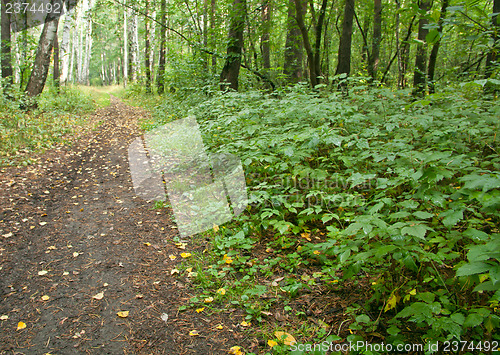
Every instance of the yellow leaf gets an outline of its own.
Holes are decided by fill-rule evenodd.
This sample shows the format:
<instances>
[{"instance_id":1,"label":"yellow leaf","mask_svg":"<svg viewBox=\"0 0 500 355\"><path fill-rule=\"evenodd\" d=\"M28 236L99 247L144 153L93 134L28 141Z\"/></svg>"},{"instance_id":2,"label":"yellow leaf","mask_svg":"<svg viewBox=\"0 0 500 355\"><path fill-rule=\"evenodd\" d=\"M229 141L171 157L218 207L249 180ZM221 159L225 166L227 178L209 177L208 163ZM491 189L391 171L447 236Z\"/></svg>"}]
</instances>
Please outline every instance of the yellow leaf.
<instances>
[{"instance_id":1,"label":"yellow leaf","mask_svg":"<svg viewBox=\"0 0 500 355\"><path fill-rule=\"evenodd\" d=\"M223 327L220 323L217 327L216 325L216 329L221 330L223 329Z\"/></svg>"},{"instance_id":2,"label":"yellow leaf","mask_svg":"<svg viewBox=\"0 0 500 355\"><path fill-rule=\"evenodd\" d=\"M55 250L58 249L54 246L50 246L46 249L51 250Z\"/></svg>"},{"instance_id":3,"label":"yellow leaf","mask_svg":"<svg viewBox=\"0 0 500 355\"><path fill-rule=\"evenodd\" d=\"M213 300L213 297L207 297L209 298L205 298L204 301L205 303L209 303L213 302L214 298Z\"/></svg>"},{"instance_id":4,"label":"yellow leaf","mask_svg":"<svg viewBox=\"0 0 500 355\"><path fill-rule=\"evenodd\" d=\"M186 270L187 273L191 273L192 271L192 267L188 268Z\"/></svg>"},{"instance_id":5,"label":"yellow leaf","mask_svg":"<svg viewBox=\"0 0 500 355\"><path fill-rule=\"evenodd\" d=\"M39 225L42 226L46 225L48 223L46 222L40 222Z\"/></svg>"},{"instance_id":6,"label":"yellow leaf","mask_svg":"<svg viewBox=\"0 0 500 355\"><path fill-rule=\"evenodd\" d=\"M249 327L251 326L251 322L250 322L243 321L239 324L244 327Z\"/></svg>"},{"instance_id":7,"label":"yellow leaf","mask_svg":"<svg viewBox=\"0 0 500 355\"><path fill-rule=\"evenodd\" d=\"M384 312L386 312L396 307L397 301L398 303L399 297L394 293L392 293L388 300L384 309Z\"/></svg>"},{"instance_id":8,"label":"yellow leaf","mask_svg":"<svg viewBox=\"0 0 500 355\"><path fill-rule=\"evenodd\" d=\"M116 314L120 317L123 318L124 318L128 317L129 313L129 311L121 311Z\"/></svg>"},{"instance_id":9,"label":"yellow leaf","mask_svg":"<svg viewBox=\"0 0 500 355\"><path fill-rule=\"evenodd\" d=\"M288 346L292 345L297 342L296 341L294 337L290 334L282 331L276 331L274 334L281 342L282 340L284 344Z\"/></svg>"},{"instance_id":10,"label":"yellow leaf","mask_svg":"<svg viewBox=\"0 0 500 355\"><path fill-rule=\"evenodd\" d=\"M151 243L147 242L145 242L144 245L147 246L151 246Z\"/></svg>"},{"instance_id":11,"label":"yellow leaf","mask_svg":"<svg viewBox=\"0 0 500 355\"><path fill-rule=\"evenodd\" d=\"M316 250L313 252L313 254L318 255L322 254L321 253L320 251Z\"/></svg>"},{"instance_id":12,"label":"yellow leaf","mask_svg":"<svg viewBox=\"0 0 500 355\"><path fill-rule=\"evenodd\" d=\"M47 295L44 295L40 298L44 301L47 301L51 298Z\"/></svg>"},{"instance_id":13,"label":"yellow leaf","mask_svg":"<svg viewBox=\"0 0 500 355\"><path fill-rule=\"evenodd\" d=\"M9 316L7 315L2 315L1 317L0 315L0 320L8 320Z\"/></svg>"},{"instance_id":14,"label":"yellow leaf","mask_svg":"<svg viewBox=\"0 0 500 355\"><path fill-rule=\"evenodd\" d=\"M17 328L17 330L21 330L26 328L26 324L23 322L19 322Z\"/></svg>"},{"instance_id":15,"label":"yellow leaf","mask_svg":"<svg viewBox=\"0 0 500 355\"><path fill-rule=\"evenodd\" d=\"M197 330L193 330L189 332L189 335L192 336L198 336L199 334Z\"/></svg>"},{"instance_id":16,"label":"yellow leaf","mask_svg":"<svg viewBox=\"0 0 500 355\"><path fill-rule=\"evenodd\" d=\"M191 256L193 254L189 253L181 253L181 257L183 258L187 258Z\"/></svg>"},{"instance_id":17,"label":"yellow leaf","mask_svg":"<svg viewBox=\"0 0 500 355\"><path fill-rule=\"evenodd\" d=\"M174 244L178 247L177 248L181 249L185 249L187 244L185 243L179 242Z\"/></svg>"},{"instance_id":18,"label":"yellow leaf","mask_svg":"<svg viewBox=\"0 0 500 355\"><path fill-rule=\"evenodd\" d=\"M412 295L416 295L416 289L414 289L410 291L409 294Z\"/></svg>"},{"instance_id":19,"label":"yellow leaf","mask_svg":"<svg viewBox=\"0 0 500 355\"><path fill-rule=\"evenodd\" d=\"M267 344L272 348L277 345L279 344L275 341L273 340L268 340Z\"/></svg>"},{"instance_id":20,"label":"yellow leaf","mask_svg":"<svg viewBox=\"0 0 500 355\"><path fill-rule=\"evenodd\" d=\"M78 257L80 254L78 252L74 252L73 255L73 257Z\"/></svg>"},{"instance_id":21,"label":"yellow leaf","mask_svg":"<svg viewBox=\"0 0 500 355\"><path fill-rule=\"evenodd\" d=\"M226 294L226 290L223 288L221 288L217 290L217 293L221 295L225 295Z\"/></svg>"},{"instance_id":22,"label":"yellow leaf","mask_svg":"<svg viewBox=\"0 0 500 355\"><path fill-rule=\"evenodd\" d=\"M204 307L203 307L196 309L196 312L199 313L204 312L202 311L206 308Z\"/></svg>"},{"instance_id":23,"label":"yellow leaf","mask_svg":"<svg viewBox=\"0 0 500 355\"><path fill-rule=\"evenodd\" d=\"M219 230L219 226L214 224L213 226L213 230L216 232L220 231Z\"/></svg>"},{"instance_id":24,"label":"yellow leaf","mask_svg":"<svg viewBox=\"0 0 500 355\"><path fill-rule=\"evenodd\" d=\"M104 294L105 293L101 292L91 297L94 299L99 300L101 300L103 298Z\"/></svg>"},{"instance_id":25,"label":"yellow leaf","mask_svg":"<svg viewBox=\"0 0 500 355\"><path fill-rule=\"evenodd\" d=\"M176 256L171 254L170 256L169 254L169 258L172 260L175 260L176 258Z\"/></svg>"},{"instance_id":26,"label":"yellow leaf","mask_svg":"<svg viewBox=\"0 0 500 355\"><path fill-rule=\"evenodd\" d=\"M308 233L301 233L301 237L309 241L311 241L310 234Z\"/></svg>"},{"instance_id":27,"label":"yellow leaf","mask_svg":"<svg viewBox=\"0 0 500 355\"><path fill-rule=\"evenodd\" d=\"M43 270L41 271L39 271L38 274L40 276L46 275L48 272L49 271Z\"/></svg>"},{"instance_id":28,"label":"yellow leaf","mask_svg":"<svg viewBox=\"0 0 500 355\"><path fill-rule=\"evenodd\" d=\"M170 273L171 275L178 274L179 274L179 270L175 268L171 270Z\"/></svg>"},{"instance_id":29,"label":"yellow leaf","mask_svg":"<svg viewBox=\"0 0 500 355\"><path fill-rule=\"evenodd\" d=\"M237 346L234 346L230 348L229 353L229 354L238 355L243 355L245 354L241 351L241 347Z\"/></svg>"}]
</instances>

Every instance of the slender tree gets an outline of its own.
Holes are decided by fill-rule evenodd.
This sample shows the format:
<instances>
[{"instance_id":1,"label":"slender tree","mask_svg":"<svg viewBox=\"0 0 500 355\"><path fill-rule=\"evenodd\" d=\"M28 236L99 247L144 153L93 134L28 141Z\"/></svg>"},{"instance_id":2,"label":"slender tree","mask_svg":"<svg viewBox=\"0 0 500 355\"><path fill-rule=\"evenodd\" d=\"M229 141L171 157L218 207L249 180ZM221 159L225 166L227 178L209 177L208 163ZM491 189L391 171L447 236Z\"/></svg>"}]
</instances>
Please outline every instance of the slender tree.
<instances>
[{"instance_id":1,"label":"slender tree","mask_svg":"<svg viewBox=\"0 0 500 355\"><path fill-rule=\"evenodd\" d=\"M234 0L232 10L230 14L230 22L226 60L220 76L221 90L226 90L228 87L234 90L238 90L239 83L238 80L242 57L243 41L243 34L245 26L246 10L246 0Z\"/></svg>"},{"instance_id":2,"label":"slender tree","mask_svg":"<svg viewBox=\"0 0 500 355\"><path fill-rule=\"evenodd\" d=\"M303 67L302 63L303 59L303 51L301 33L295 18L295 0L288 0L287 23L286 41L285 45L283 73L288 77L291 82L298 82L303 76Z\"/></svg>"},{"instance_id":3,"label":"slender tree","mask_svg":"<svg viewBox=\"0 0 500 355\"><path fill-rule=\"evenodd\" d=\"M57 92L59 92L60 86L60 66L59 49L59 45L58 36L56 32L54 39L53 50L53 82Z\"/></svg>"},{"instance_id":4,"label":"slender tree","mask_svg":"<svg viewBox=\"0 0 500 355\"><path fill-rule=\"evenodd\" d=\"M428 79L429 93L435 93L435 88L434 77L437 57L441 42L441 36L443 29L443 24L446 14L446 10L449 4L449 0L443 0L442 3L441 11L438 26L439 26L437 30L439 38L437 40L433 45L429 58L427 76L428 74Z\"/></svg>"},{"instance_id":5,"label":"slender tree","mask_svg":"<svg viewBox=\"0 0 500 355\"><path fill-rule=\"evenodd\" d=\"M25 92L30 97L34 97L38 95L42 92L45 85L50 64L50 60L54 42L57 32L59 17L54 17L50 12L46 19L41 33L33 67ZM33 107L35 103L29 103L28 106Z\"/></svg>"},{"instance_id":6,"label":"slender tree","mask_svg":"<svg viewBox=\"0 0 500 355\"><path fill-rule=\"evenodd\" d=\"M1 7L1 46L0 44L1 49L0 53L1 59L1 73L4 80L4 84L6 88L10 87L13 83L13 72L11 58L11 38L10 19L10 15L6 11L6 4L10 1L6 0L2 0Z\"/></svg>"},{"instance_id":7,"label":"slender tree","mask_svg":"<svg viewBox=\"0 0 500 355\"><path fill-rule=\"evenodd\" d=\"M262 6L261 13L262 25L261 48L263 63L264 73L271 68L270 60L270 38L271 16L271 9L270 0L264 0Z\"/></svg>"},{"instance_id":8,"label":"slender tree","mask_svg":"<svg viewBox=\"0 0 500 355\"><path fill-rule=\"evenodd\" d=\"M149 30L150 32L149 15L149 0L145 0L145 46L144 50L145 62L145 81L146 93L151 93L151 69L150 64L151 60L150 55L151 54L150 49L150 35Z\"/></svg>"},{"instance_id":9,"label":"slender tree","mask_svg":"<svg viewBox=\"0 0 500 355\"><path fill-rule=\"evenodd\" d=\"M374 0L373 30L372 51L370 57L369 70L369 74L373 80L377 80L377 72L379 64L380 58L380 47L382 32L382 19L381 21L382 4L381 0Z\"/></svg>"},{"instance_id":10,"label":"slender tree","mask_svg":"<svg viewBox=\"0 0 500 355\"><path fill-rule=\"evenodd\" d=\"M159 62L157 74L157 91L160 96L164 93L165 80L164 77L165 73L166 55L166 32L165 28L166 24L166 0L161 0L160 3L159 19L160 25L159 32L160 30L160 37L159 58Z\"/></svg>"},{"instance_id":11,"label":"slender tree","mask_svg":"<svg viewBox=\"0 0 500 355\"><path fill-rule=\"evenodd\" d=\"M70 62L70 44L71 30L74 26L74 12L75 14L74 5L70 7L71 3L65 3L66 9L63 31L60 47L61 69L60 83L65 84L68 80L69 76Z\"/></svg>"},{"instance_id":12,"label":"slender tree","mask_svg":"<svg viewBox=\"0 0 500 355\"><path fill-rule=\"evenodd\" d=\"M350 74L351 58L352 29L353 25L353 19L355 10L354 6L355 4L355 0L346 0L345 3L344 13L344 17L342 25L342 32L339 45L338 58L338 63L336 73L336 75L344 74L348 76ZM344 90L346 87L345 80L341 86Z\"/></svg>"},{"instance_id":13,"label":"slender tree","mask_svg":"<svg viewBox=\"0 0 500 355\"><path fill-rule=\"evenodd\" d=\"M306 10L307 3L306 0L295 0L295 6L296 12L295 12L297 24L300 30L302 37L305 51L307 56L309 73L309 79L312 87L315 87L319 83L318 78L321 74L316 72L314 53L309 39L308 30L305 24L304 17Z\"/></svg>"},{"instance_id":14,"label":"slender tree","mask_svg":"<svg viewBox=\"0 0 500 355\"><path fill-rule=\"evenodd\" d=\"M426 61L427 53L426 37L429 32L428 28L426 26L428 23L427 17L427 13L430 8L430 0L420 0L419 4L420 16L418 30L418 37L417 52L415 58L415 65L413 85L414 89L413 94L417 96L424 94L426 89L426 82L427 80L426 75L427 59Z\"/></svg>"}]
</instances>

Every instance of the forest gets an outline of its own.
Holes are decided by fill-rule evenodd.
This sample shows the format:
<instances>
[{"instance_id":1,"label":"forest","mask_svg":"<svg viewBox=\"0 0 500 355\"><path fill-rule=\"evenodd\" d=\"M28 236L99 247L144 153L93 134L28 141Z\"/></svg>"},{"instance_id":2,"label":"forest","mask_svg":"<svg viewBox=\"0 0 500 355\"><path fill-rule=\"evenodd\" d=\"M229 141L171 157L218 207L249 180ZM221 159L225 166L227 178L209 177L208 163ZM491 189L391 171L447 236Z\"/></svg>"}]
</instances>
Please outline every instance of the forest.
<instances>
[{"instance_id":1,"label":"forest","mask_svg":"<svg viewBox=\"0 0 500 355\"><path fill-rule=\"evenodd\" d=\"M0 350L41 349L47 340L23 339L22 332L38 327L22 319L19 294L45 293L44 308L52 299L49 279L28 281L23 292L23 272L10 265L18 253L24 258L22 243L45 245L27 269L35 275L52 254L71 248L61 241L68 231L62 221L84 218L93 205L114 232L91 231L96 222L81 223L84 233L104 236L118 232L119 212L114 209L116 200L133 210L136 197L110 197L105 208L85 198L85 180L73 195L65 190L88 171L101 168L92 160L105 151L121 173L110 172L114 166L87 179L105 187L110 175L124 175L115 185L131 185L129 172L123 147L107 148L188 117L195 117L209 154L233 154L240 159L245 177L249 205L231 221L185 239L177 234L170 200L151 201L133 221L138 241L123 252L152 267L138 270L136 301L173 297L168 313L154 310L118 312L118 319L133 325L126 343L133 353L162 354L176 344L191 344L184 353L279 354L384 354L389 353L430 354L450 351L457 354L490 354L500 351L500 162L498 137L500 122L500 0L1 0L0 159L0 269L5 275L0 293L0 338L15 337L17 344ZM60 177L29 183L31 174L41 180L50 161L66 161L72 168L59 168ZM67 259L84 275L77 259L109 242L103 241L53 261ZM72 323L80 349L96 349L88 339ZM37 230L47 222L56 224L57 241ZM93 304L117 294L87 290ZM174 313L189 320L186 332L171 322ZM71 202L85 200L64 212L56 209L61 200ZM45 352L64 353L64 336ZM145 225L156 216L171 218L147 229ZM158 335L166 325L181 338ZM52 200L45 185L67 197ZM175 292L160 288L166 283L181 285ZM73 158L52 160L55 150ZM145 318L159 323L144 330ZM217 319L203 326L202 317ZM81 290L88 286L81 276Z\"/></svg>"}]
</instances>

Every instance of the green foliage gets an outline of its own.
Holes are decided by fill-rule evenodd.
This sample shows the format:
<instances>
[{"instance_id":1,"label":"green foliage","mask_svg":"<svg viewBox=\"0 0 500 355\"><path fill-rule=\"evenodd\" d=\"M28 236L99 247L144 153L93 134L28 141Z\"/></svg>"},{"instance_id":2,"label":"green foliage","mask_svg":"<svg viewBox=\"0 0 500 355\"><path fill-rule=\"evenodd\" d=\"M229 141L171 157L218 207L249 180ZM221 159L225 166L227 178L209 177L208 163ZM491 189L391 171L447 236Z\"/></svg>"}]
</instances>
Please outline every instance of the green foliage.
<instances>
[{"instance_id":1,"label":"green foliage","mask_svg":"<svg viewBox=\"0 0 500 355\"><path fill-rule=\"evenodd\" d=\"M494 333L500 324L498 305L500 297L500 233L498 229L500 213L500 161L496 136L499 126L500 104L496 101L486 101L454 89L410 103L407 91L396 92L386 89L370 89L360 86L354 89L349 100L329 92L311 92L300 85L272 96L258 92L215 94L186 99L177 106L173 100L160 105L157 111L196 116L203 131L204 142L214 152L227 152L240 156L246 174L250 203L247 212L232 223L233 237L221 230L215 236L215 253L228 255L236 260L233 266L243 273L256 240L280 251L255 270L265 277L285 271L293 276L280 284L280 291L292 298L318 281L293 277L312 262L321 266L322 281L326 288L339 281L368 280L371 285L370 295L362 307L353 310L351 327L357 339L369 340L374 331L382 335L386 342L431 341L456 339L479 340ZM410 334L402 330L409 326L419 331ZM160 115L157 123L166 121L166 115Z\"/></svg>"},{"instance_id":2,"label":"green foliage","mask_svg":"<svg viewBox=\"0 0 500 355\"><path fill-rule=\"evenodd\" d=\"M66 136L73 131L73 127L81 124L81 117L95 109L95 105L91 98L72 88L63 88L59 94L47 90L38 98L39 108L34 112L27 113L19 109L18 101L9 100L0 95L0 165L8 165L20 163L27 165L31 162L30 153L49 148L56 144L66 141ZM20 97L21 93L15 93L16 97Z\"/></svg>"}]
</instances>

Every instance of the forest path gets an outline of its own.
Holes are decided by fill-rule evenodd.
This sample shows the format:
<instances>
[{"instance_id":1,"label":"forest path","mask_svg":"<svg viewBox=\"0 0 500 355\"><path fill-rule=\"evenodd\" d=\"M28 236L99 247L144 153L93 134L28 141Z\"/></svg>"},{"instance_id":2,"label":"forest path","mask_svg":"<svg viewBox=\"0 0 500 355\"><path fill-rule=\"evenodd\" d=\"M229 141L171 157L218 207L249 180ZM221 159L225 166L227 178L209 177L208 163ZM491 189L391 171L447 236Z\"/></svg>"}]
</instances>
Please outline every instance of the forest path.
<instances>
[{"instance_id":1,"label":"forest path","mask_svg":"<svg viewBox=\"0 0 500 355\"><path fill-rule=\"evenodd\" d=\"M152 209L152 205L135 195L128 168L128 146L140 133L136 122L147 112L125 105L112 96L111 105L95 113L89 121L103 121L98 128L77 140L73 145L45 153L39 163L30 167L2 169L0 175L0 354L226 354L231 346L249 344L234 325L241 323L241 314L227 310L210 314L206 311L199 314L193 309L178 313L178 306L187 304L193 294L186 273L171 276L170 272L179 263L181 251L191 252L189 240L185 251L176 247L173 239L177 233L169 212ZM116 313L128 310L128 316L122 318ZM190 330L198 330L199 336L190 336ZM27 326L17 330L20 321ZM164 314L168 315L167 322L161 319ZM220 324L224 325L222 330L215 328ZM171 261L170 255L178 257Z\"/></svg>"}]
</instances>

